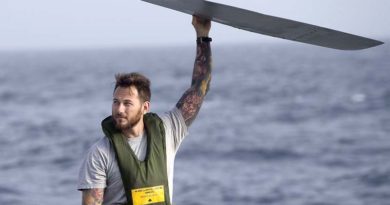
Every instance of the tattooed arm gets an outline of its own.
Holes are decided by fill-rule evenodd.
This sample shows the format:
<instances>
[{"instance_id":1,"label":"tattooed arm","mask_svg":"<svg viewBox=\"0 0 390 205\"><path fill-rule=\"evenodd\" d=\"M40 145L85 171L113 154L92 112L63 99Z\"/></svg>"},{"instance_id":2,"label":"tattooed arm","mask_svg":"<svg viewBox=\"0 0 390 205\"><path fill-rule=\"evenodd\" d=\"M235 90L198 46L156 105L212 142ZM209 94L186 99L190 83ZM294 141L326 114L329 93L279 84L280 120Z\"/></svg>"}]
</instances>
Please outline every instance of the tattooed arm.
<instances>
[{"instance_id":1,"label":"tattooed arm","mask_svg":"<svg viewBox=\"0 0 390 205\"><path fill-rule=\"evenodd\" d=\"M104 189L100 188L96 188L92 189L88 189L82 190L82 205L102 205L103 201Z\"/></svg>"},{"instance_id":2,"label":"tattooed arm","mask_svg":"<svg viewBox=\"0 0 390 205\"><path fill-rule=\"evenodd\" d=\"M181 112L184 118L186 125L189 127L197 115L199 111L204 98L208 91L211 78L211 53L210 42L202 42L197 44L196 53L196 58L195 60L191 86L183 95L179 101L176 106ZM206 20L199 17L193 16L192 23L196 31L197 37L208 37L211 26L210 20Z\"/></svg>"}]
</instances>

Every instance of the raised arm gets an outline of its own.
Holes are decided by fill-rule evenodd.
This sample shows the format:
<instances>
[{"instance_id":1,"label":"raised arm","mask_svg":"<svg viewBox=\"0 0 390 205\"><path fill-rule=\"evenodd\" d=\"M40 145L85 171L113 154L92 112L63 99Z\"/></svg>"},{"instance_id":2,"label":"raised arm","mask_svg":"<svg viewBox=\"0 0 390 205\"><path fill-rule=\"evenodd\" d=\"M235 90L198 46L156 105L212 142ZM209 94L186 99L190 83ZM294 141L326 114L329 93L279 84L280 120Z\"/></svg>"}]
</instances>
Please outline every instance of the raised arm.
<instances>
[{"instance_id":1,"label":"raised arm","mask_svg":"<svg viewBox=\"0 0 390 205\"><path fill-rule=\"evenodd\" d=\"M192 79L191 87L186 91L178 102L176 106L181 112L184 118L186 125L189 127L197 115L199 111L205 96L208 92L211 78L211 74L212 68L211 64L212 60L211 57L211 53L210 42L206 40L207 41L197 41L196 56L193 72ZM195 29L197 35L197 39L201 37L208 37L211 26L211 21L199 17L193 16L192 23Z\"/></svg>"},{"instance_id":2,"label":"raised arm","mask_svg":"<svg viewBox=\"0 0 390 205\"><path fill-rule=\"evenodd\" d=\"M99 188L95 188L93 189L88 189L82 190L82 205L102 205L103 201L104 191L104 189Z\"/></svg>"}]
</instances>

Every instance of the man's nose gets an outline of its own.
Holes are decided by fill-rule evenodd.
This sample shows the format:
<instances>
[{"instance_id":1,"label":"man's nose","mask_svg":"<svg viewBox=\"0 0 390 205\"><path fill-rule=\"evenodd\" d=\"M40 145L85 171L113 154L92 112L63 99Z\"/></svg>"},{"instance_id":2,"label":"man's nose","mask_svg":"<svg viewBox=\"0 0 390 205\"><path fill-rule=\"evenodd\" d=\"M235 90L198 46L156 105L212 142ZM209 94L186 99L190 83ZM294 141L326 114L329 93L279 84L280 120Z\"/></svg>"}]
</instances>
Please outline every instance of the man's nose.
<instances>
[{"instance_id":1,"label":"man's nose","mask_svg":"<svg viewBox=\"0 0 390 205\"><path fill-rule=\"evenodd\" d=\"M117 112L118 113L124 113L124 105L121 103L117 103L119 104L115 107Z\"/></svg>"},{"instance_id":2,"label":"man's nose","mask_svg":"<svg viewBox=\"0 0 390 205\"><path fill-rule=\"evenodd\" d=\"M120 113L123 113L125 111L125 107L123 103L120 103L119 108Z\"/></svg>"}]
</instances>

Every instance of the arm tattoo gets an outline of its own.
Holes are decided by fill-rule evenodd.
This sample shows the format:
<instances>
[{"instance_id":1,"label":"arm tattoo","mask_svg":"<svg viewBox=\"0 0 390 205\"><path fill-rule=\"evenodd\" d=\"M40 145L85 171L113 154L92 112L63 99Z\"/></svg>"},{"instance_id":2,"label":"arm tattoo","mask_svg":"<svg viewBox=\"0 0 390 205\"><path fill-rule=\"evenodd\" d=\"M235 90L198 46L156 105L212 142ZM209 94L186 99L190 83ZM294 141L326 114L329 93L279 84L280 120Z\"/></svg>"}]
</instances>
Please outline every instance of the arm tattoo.
<instances>
[{"instance_id":1,"label":"arm tattoo","mask_svg":"<svg viewBox=\"0 0 390 205\"><path fill-rule=\"evenodd\" d=\"M97 188L95 189L89 189L83 190L82 195L82 205L102 205L103 201L104 191L104 189Z\"/></svg>"},{"instance_id":2,"label":"arm tattoo","mask_svg":"<svg viewBox=\"0 0 390 205\"><path fill-rule=\"evenodd\" d=\"M197 115L199 111L204 98L207 93L209 89L211 77L211 72L212 68L211 63L211 50L209 42L203 42L197 46L197 51L192 78L191 86L183 95L179 101L176 106L181 112L184 118L186 125L189 127Z\"/></svg>"}]
</instances>

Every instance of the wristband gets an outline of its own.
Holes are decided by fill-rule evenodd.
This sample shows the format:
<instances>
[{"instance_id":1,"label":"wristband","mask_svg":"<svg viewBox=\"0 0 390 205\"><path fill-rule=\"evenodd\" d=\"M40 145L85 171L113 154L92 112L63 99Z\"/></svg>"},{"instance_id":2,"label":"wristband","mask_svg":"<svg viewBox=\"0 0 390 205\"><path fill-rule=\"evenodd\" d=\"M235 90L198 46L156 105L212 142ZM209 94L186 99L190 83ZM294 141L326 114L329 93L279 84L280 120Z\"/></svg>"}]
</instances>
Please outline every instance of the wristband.
<instances>
[{"instance_id":1,"label":"wristband","mask_svg":"<svg viewBox=\"0 0 390 205\"><path fill-rule=\"evenodd\" d=\"M196 40L197 44L200 44L204 42L211 42L212 40L212 38L208 37L198 37Z\"/></svg>"}]
</instances>

